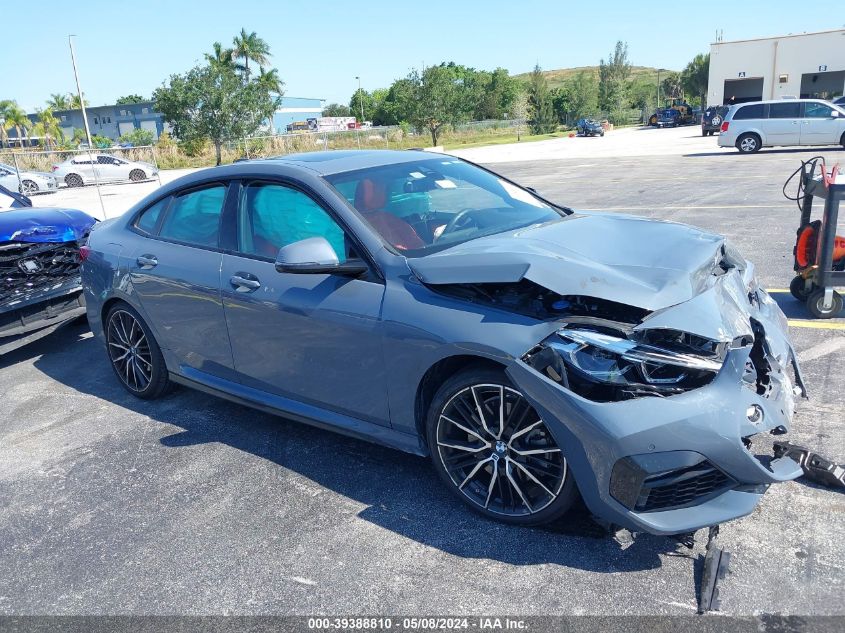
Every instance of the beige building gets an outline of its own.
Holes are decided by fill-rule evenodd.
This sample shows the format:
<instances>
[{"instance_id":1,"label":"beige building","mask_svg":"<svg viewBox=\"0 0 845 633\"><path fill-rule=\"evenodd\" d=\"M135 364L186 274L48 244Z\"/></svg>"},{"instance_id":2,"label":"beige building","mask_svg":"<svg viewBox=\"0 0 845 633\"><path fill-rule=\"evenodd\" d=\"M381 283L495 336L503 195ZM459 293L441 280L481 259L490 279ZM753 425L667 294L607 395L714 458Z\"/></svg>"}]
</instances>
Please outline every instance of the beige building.
<instances>
[{"instance_id":1,"label":"beige building","mask_svg":"<svg viewBox=\"0 0 845 633\"><path fill-rule=\"evenodd\" d=\"M732 97L736 103L751 101L786 98L832 98L845 93L845 28L826 31L767 38L718 42L711 44L708 97L708 104L729 103Z\"/></svg>"}]
</instances>

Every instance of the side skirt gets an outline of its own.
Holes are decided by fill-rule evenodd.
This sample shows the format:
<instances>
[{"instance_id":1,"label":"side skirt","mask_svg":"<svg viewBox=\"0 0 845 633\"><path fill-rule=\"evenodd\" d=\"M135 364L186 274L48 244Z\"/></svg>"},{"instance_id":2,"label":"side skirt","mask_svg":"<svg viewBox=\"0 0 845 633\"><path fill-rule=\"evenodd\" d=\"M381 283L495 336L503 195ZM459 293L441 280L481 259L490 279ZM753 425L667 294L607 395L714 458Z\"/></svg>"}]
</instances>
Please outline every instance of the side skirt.
<instances>
[{"instance_id":1,"label":"side skirt","mask_svg":"<svg viewBox=\"0 0 845 633\"><path fill-rule=\"evenodd\" d=\"M420 438L416 435L403 433L392 429L323 409L215 377L195 369L182 367L183 374L169 373L169 378L174 382L199 391L274 415L291 419L295 421L424 457L428 454Z\"/></svg>"}]
</instances>

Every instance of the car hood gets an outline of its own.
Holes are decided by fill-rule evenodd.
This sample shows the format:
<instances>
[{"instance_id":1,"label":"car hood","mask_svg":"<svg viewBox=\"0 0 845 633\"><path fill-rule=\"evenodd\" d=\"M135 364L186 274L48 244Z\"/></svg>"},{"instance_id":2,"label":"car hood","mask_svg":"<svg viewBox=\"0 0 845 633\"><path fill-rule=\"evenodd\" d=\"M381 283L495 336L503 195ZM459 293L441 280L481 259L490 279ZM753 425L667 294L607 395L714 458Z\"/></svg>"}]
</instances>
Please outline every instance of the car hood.
<instances>
[{"instance_id":1,"label":"car hood","mask_svg":"<svg viewBox=\"0 0 845 633\"><path fill-rule=\"evenodd\" d=\"M25 208L0 212L0 242L14 241L23 242L63 242L80 240L88 232L97 220L81 211L73 209L47 208Z\"/></svg>"},{"instance_id":2,"label":"car hood","mask_svg":"<svg viewBox=\"0 0 845 633\"><path fill-rule=\"evenodd\" d=\"M735 254L728 256L724 238L681 224L610 214L576 213L556 222L477 239L425 257L408 259L408 266L423 283L434 285L447 284L513 283L526 279L560 295L577 295L607 300L642 308L652 313L641 325L683 330L716 340L728 341L751 332L748 319L748 286L753 283L753 266ZM727 256L730 260L729 272L718 266Z\"/></svg>"}]
</instances>

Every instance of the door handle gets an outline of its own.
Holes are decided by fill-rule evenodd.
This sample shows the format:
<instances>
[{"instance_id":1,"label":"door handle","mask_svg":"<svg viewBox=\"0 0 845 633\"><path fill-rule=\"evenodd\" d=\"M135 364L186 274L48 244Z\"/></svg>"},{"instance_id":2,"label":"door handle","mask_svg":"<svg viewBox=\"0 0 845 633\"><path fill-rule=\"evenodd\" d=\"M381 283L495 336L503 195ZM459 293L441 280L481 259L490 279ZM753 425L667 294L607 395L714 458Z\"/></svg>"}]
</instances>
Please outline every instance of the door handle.
<instances>
[{"instance_id":1,"label":"door handle","mask_svg":"<svg viewBox=\"0 0 845 633\"><path fill-rule=\"evenodd\" d=\"M154 255L146 254L138 256L136 260L138 265L143 269L150 269L154 267L158 264L157 258Z\"/></svg>"},{"instance_id":2,"label":"door handle","mask_svg":"<svg viewBox=\"0 0 845 633\"><path fill-rule=\"evenodd\" d=\"M237 292L245 293L246 292L251 292L259 288L261 285L259 281L246 273L240 273L233 275L230 279L230 283L235 287Z\"/></svg>"}]
</instances>

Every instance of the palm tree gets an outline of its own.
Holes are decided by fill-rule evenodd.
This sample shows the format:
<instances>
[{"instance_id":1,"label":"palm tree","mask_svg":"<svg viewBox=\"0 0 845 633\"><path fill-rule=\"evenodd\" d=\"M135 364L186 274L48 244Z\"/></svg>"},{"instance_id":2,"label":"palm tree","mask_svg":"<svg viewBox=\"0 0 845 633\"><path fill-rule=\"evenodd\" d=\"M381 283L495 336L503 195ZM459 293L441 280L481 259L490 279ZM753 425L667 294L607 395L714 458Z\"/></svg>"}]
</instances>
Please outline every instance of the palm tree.
<instances>
[{"instance_id":1,"label":"palm tree","mask_svg":"<svg viewBox=\"0 0 845 633\"><path fill-rule=\"evenodd\" d=\"M46 103L47 107L52 111L59 110L65 110L70 109L70 105L69 94L52 93Z\"/></svg>"},{"instance_id":2,"label":"palm tree","mask_svg":"<svg viewBox=\"0 0 845 633\"><path fill-rule=\"evenodd\" d=\"M81 109L82 105L78 95L70 95L70 109ZM84 92L83 95L84 105L87 106L89 105L89 101L84 98Z\"/></svg>"},{"instance_id":3,"label":"palm tree","mask_svg":"<svg viewBox=\"0 0 845 633\"><path fill-rule=\"evenodd\" d=\"M283 93L284 82L280 78L277 69L273 68L267 71L266 72L263 66L259 66L259 74L256 79L257 82L268 89L268 91L275 93L281 96Z\"/></svg>"},{"instance_id":4,"label":"palm tree","mask_svg":"<svg viewBox=\"0 0 845 633\"><path fill-rule=\"evenodd\" d=\"M32 124L24 110L20 108L16 102L13 101L9 102L5 102L5 106L3 114L5 121L4 126L6 130L15 129L17 140L23 148L23 139L25 132L28 140L28 131Z\"/></svg>"},{"instance_id":5,"label":"palm tree","mask_svg":"<svg viewBox=\"0 0 845 633\"><path fill-rule=\"evenodd\" d=\"M213 53L204 53L204 58L206 59L210 66L222 69L235 69L235 55L233 49L224 48L220 42L214 42L213 47Z\"/></svg>"},{"instance_id":6,"label":"palm tree","mask_svg":"<svg viewBox=\"0 0 845 633\"><path fill-rule=\"evenodd\" d=\"M54 145L56 140L63 136L59 125L59 121L48 107L37 112L39 121L33 128L33 133L43 137L45 149L51 149L51 145Z\"/></svg>"},{"instance_id":7,"label":"palm tree","mask_svg":"<svg viewBox=\"0 0 845 633\"><path fill-rule=\"evenodd\" d=\"M270 52L268 44L254 32L248 33L242 28L240 34L234 37L233 41L234 49L234 58L244 58L244 72L248 81L250 72L249 65L250 59L260 65L268 65Z\"/></svg>"},{"instance_id":8,"label":"palm tree","mask_svg":"<svg viewBox=\"0 0 845 633\"><path fill-rule=\"evenodd\" d=\"M2 100L0 103L0 119L2 119L2 124L0 124L0 147L5 147L8 143L8 136L6 129L7 112L15 105L15 102L8 100Z\"/></svg>"}]
</instances>

